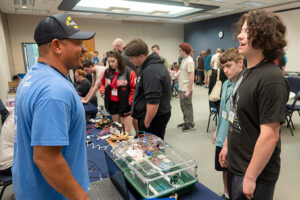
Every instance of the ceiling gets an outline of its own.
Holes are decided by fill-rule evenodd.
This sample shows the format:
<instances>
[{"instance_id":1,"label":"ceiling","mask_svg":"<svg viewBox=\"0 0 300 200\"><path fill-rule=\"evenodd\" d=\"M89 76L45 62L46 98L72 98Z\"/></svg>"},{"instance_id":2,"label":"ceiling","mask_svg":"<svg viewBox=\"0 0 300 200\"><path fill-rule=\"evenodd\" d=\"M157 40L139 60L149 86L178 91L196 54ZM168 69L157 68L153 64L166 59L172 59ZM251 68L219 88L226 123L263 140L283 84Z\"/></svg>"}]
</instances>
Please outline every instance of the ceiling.
<instances>
[{"instance_id":1,"label":"ceiling","mask_svg":"<svg viewBox=\"0 0 300 200\"><path fill-rule=\"evenodd\" d=\"M76 10L72 10L72 3L76 5L79 0L0 0L0 9L1 13L16 14L41 15L45 16L60 13L67 13L74 17L113 20L117 20L125 22L161 23L188 23L232 14L239 13L258 8L264 8L273 11L283 10L300 7L300 1L282 0L126 0L129 1L133 1L157 3L165 4L186 6L204 9L202 10L180 16L173 17L159 16L147 16L135 14L129 14L108 12L108 11L103 12Z\"/></svg>"}]
</instances>

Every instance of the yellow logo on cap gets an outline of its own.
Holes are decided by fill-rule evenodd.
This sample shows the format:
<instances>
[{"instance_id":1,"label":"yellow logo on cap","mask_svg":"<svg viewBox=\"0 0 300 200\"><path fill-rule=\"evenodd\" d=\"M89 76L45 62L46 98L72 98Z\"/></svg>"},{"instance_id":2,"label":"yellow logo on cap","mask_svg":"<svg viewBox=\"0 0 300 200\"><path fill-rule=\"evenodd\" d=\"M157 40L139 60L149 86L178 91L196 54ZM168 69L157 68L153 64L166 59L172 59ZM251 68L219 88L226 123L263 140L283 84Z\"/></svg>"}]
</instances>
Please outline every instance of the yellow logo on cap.
<instances>
[{"instance_id":1,"label":"yellow logo on cap","mask_svg":"<svg viewBox=\"0 0 300 200\"><path fill-rule=\"evenodd\" d=\"M74 29L78 29L79 28L73 20L72 22L72 18L70 17L71 16L67 17L66 21L66 25L69 26L71 25Z\"/></svg>"}]
</instances>

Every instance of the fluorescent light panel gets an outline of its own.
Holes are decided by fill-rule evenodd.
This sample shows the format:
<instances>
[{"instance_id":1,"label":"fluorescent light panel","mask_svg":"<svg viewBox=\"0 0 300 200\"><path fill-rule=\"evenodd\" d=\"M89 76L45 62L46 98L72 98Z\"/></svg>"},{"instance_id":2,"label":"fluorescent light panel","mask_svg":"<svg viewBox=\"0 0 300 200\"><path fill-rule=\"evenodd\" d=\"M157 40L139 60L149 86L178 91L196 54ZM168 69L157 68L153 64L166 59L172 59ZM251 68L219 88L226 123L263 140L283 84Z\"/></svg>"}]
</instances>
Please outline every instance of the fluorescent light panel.
<instances>
[{"instance_id":1,"label":"fluorescent light panel","mask_svg":"<svg viewBox=\"0 0 300 200\"><path fill-rule=\"evenodd\" d=\"M106 9L110 7L117 7L126 9L130 9L130 11L133 11L145 13L149 14L150 13L159 10L159 11L168 12L168 14L176 14L194 10L195 8L183 6L179 6L160 4L155 3L139 2L123 0L82 0L72 9L87 8L91 8ZM201 9L196 9L197 10L203 10Z\"/></svg>"}]
</instances>

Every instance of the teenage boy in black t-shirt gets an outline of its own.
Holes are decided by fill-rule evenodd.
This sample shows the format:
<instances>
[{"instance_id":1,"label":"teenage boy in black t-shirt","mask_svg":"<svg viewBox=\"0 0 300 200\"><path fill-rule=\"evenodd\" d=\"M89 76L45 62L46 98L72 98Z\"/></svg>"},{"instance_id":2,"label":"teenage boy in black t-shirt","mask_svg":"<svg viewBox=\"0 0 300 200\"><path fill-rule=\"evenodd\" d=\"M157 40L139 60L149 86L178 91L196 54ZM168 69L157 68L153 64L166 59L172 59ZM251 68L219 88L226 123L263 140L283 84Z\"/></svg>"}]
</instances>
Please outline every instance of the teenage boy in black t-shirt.
<instances>
[{"instance_id":1,"label":"teenage boy in black t-shirt","mask_svg":"<svg viewBox=\"0 0 300 200\"><path fill-rule=\"evenodd\" d=\"M219 156L221 165L228 168L228 185L229 195L231 200L249 199L262 200L269 200L273 199L274 189L279 175L280 167L280 124L285 121L285 106L288 99L289 88L279 68L274 65L273 60L278 58L284 53L283 49L287 44L285 36L286 32L286 28L279 16L275 14L261 10L255 10L243 15L237 23L236 35L239 42L239 52L247 58L247 69L240 77L233 91L231 101L231 110L228 117L229 123L228 135L222 150Z\"/></svg>"}]
</instances>

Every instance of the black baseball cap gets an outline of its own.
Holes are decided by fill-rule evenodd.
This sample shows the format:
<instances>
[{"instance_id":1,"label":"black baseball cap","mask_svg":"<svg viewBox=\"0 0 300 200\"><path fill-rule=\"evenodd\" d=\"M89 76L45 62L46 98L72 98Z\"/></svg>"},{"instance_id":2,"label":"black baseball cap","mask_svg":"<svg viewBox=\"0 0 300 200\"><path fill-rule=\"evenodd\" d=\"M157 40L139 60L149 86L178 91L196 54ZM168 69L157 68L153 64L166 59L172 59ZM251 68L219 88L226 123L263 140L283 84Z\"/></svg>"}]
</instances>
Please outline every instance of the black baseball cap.
<instances>
[{"instance_id":1,"label":"black baseball cap","mask_svg":"<svg viewBox=\"0 0 300 200\"><path fill-rule=\"evenodd\" d=\"M54 39L66 39L66 38L70 39L87 40L93 38L95 34L95 32L91 32L81 31L80 30L78 26L73 20L71 17L66 14L55 14L57 15L49 16L47 17L40 22L37 26L34 33L34 39L36 42L38 46L45 44L52 41Z\"/></svg>"}]
</instances>

